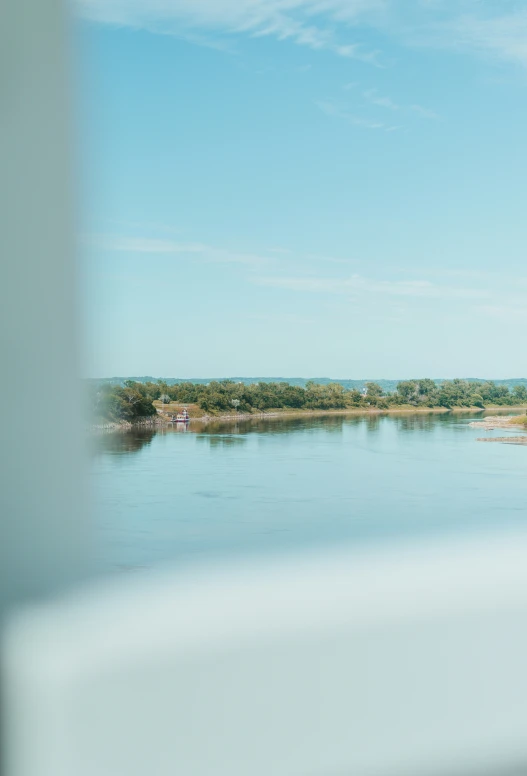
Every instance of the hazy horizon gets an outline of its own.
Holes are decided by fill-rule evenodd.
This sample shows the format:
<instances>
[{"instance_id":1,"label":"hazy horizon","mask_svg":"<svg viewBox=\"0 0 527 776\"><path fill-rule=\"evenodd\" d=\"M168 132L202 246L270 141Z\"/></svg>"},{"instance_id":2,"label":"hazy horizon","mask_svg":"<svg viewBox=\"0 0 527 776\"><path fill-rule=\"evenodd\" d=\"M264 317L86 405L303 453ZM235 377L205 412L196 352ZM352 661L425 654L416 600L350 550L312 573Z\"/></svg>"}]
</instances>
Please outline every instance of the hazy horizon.
<instances>
[{"instance_id":1,"label":"hazy horizon","mask_svg":"<svg viewBox=\"0 0 527 776\"><path fill-rule=\"evenodd\" d=\"M527 381L526 377L507 377L503 378L493 377L469 377L465 376L443 377L434 377L430 378L426 375L396 377L360 377L301 376L295 375L291 376L281 375L244 375L202 376L176 377L172 375L158 376L146 374L142 375L136 374L126 375L93 376L86 379L101 380L132 380L151 379L155 381L175 380L181 382L225 380L278 381L311 381L352 382L361 383L368 382L393 383L406 380L431 379L435 382L441 382L456 379L460 379L472 382L473 381L516 382Z\"/></svg>"}]
</instances>

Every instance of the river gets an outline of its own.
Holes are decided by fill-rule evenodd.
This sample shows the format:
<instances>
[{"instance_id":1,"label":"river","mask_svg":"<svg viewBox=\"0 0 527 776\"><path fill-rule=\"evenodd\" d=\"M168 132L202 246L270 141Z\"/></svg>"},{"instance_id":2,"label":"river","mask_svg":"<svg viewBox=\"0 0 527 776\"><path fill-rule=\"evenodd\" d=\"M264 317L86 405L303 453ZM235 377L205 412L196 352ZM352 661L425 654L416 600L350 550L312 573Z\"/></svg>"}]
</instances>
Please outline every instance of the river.
<instances>
[{"instance_id":1,"label":"river","mask_svg":"<svg viewBox=\"0 0 527 776\"><path fill-rule=\"evenodd\" d=\"M101 434L93 443L91 473L99 564L105 571L146 569L168 561L180 564L226 555L238 556L256 552L292 550L347 543L393 541L403 537L495 527L506 528L527 522L527 448L503 444L482 444L475 441L482 436L504 436L503 428L490 433L468 426L475 414L450 413L379 416L317 416L191 425L187 430L175 428Z\"/></svg>"}]
</instances>

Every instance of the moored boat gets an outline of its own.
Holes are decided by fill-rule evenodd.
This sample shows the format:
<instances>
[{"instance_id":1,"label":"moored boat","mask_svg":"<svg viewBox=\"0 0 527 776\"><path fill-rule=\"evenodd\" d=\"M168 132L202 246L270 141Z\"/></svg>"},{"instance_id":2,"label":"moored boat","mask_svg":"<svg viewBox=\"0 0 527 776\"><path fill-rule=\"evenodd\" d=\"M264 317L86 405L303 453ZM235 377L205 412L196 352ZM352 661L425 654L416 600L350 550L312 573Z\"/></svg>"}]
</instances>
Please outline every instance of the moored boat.
<instances>
[{"instance_id":1,"label":"moored boat","mask_svg":"<svg viewBox=\"0 0 527 776\"><path fill-rule=\"evenodd\" d=\"M174 416L172 416L171 421L171 422L180 423L188 423L190 420L190 416L188 411L186 407L182 410L183 411Z\"/></svg>"}]
</instances>

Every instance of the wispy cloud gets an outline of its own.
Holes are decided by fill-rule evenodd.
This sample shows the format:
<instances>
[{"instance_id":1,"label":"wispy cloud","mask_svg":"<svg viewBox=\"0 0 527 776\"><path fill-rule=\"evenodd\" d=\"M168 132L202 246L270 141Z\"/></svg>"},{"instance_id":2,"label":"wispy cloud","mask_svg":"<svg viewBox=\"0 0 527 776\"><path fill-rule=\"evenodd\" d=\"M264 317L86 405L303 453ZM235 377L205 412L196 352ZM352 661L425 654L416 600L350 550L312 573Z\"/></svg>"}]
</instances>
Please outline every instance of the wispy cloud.
<instances>
[{"instance_id":1,"label":"wispy cloud","mask_svg":"<svg viewBox=\"0 0 527 776\"><path fill-rule=\"evenodd\" d=\"M409 109L423 118L430 119L440 119L439 115L435 112L429 109L416 104L414 104L409 107Z\"/></svg>"},{"instance_id":2,"label":"wispy cloud","mask_svg":"<svg viewBox=\"0 0 527 776\"><path fill-rule=\"evenodd\" d=\"M521 0L414 0L410 3L405 0L74 0L76 8L83 17L100 23L146 29L156 33L181 37L199 44L229 50L237 35L257 37L269 36L313 49L329 51L342 58L358 60L380 66L382 53L363 44L373 28L408 45L423 45L441 48L455 47L467 51L485 53L501 59L527 66L527 10Z\"/></svg>"},{"instance_id":3,"label":"wispy cloud","mask_svg":"<svg viewBox=\"0 0 527 776\"><path fill-rule=\"evenodd\" d=\"M399 128L398 126L388 125L384 122L374 119L362 117L358 116L347 109L331 101L316 101L316 106L324 113L328 116L342 119L352 126L360 127L368 129L378 130L382 130L386 132L394 131Z\"/></svg>"},{"instance_id":4,"label":"wispy cloud","mask_svg":"<svg viewBox=\"0 0 527 776\"><path fill-rule=\"evenodd\" d=\"M103 255L115 253L142 256L147 260L164 260L172 258L177 261L239 265L247 282L263 287L301 294L325 296L332 306L339 297L345 305L354 304L360 309L376 304L401 306L398 313L411 308L411 302L458 302L472 314L494 319L523 322L527 319L527 279L521 276L512 278L499 273L459 269L440 269L429 271L424 268L420 277L409 277L410 269L401 270L407 277L375 278L356 272L352 274L342 266L355 260L308 253L300 253L278 246L268 248L263 252L234 251L200 242L186 242L154 237L144 237L110 234L96 234L83 237L83 242L87 249Z\"/></svg>"},{"instance_id":5,"label":"wispy cloud","mask_svg":"<svg viewBox=\"0 0 527 776\"><path fill-rule=\"evenodd\" d=\"M464 15L450 24L455 44L460 47L476 49L493 55L497 57L527 66L527 10L523 9L507 13L499 13L499 9L504 6L498 2L492 15Z\"/></svg>"},{"instance_id":6,"label":"wispy cloud","mask_svg":"<svg viewBox=\"0 0 527 776\"><path fill-rule=\"evenodd\" d=\"M377 89L370 89L363 92L363 96L367 99L367 101L374 105L396 111L401 107L388 97L380 95Z\"/></svg>"},{"instance_id":7,"label":"wispy cloud","mask_svg":"<svg viewBox=\"0 0 527 776\"><path fill-rule=\"evenodd\" d=\"M393 34L410 46L444 49L453 48L470 53L475 53L527 66L527 10L523 0L443 0L437 2L415 2L412 14L403 14L404 3L397 0L391 0L387 24L392 26Z\"/></svg>"},{"instance_id":8,"label":"wispy cloud","mask_svg":"<svg viewBox=\"0 0 527 776\"><path fill-rule=\"evenodd\" d=\"M205 262L212 262L241 264L256 268L260 268L271 260L258 254L233 251L200 243L184 242L177 242L165 239L132 237L109 235L90 235L83 240L86 245L101 251L117 252L134 254L178 256L184 258L198 258Z\"/></svg>"},{"instance_id":9,"label":"wispy cloud","mask_svg":"<svg viewBox=\"0 0 527 776\"><path fill-rule=\"evenodd\" d=\"M181 229L173 224L154 220L148 221L128 219L118 219L110 218L104 220L105 226L105 234L128 233L148 233L169 234L173 235L181 233ZM95 239L95 236L84 236L85 240Z\"/></svg>"},{"instance_id":10,"label":"wispy cloud","mask_svg":"<svg viewBox=\"0 0 527 776\"><path fill-rule=\"evenodd\" d=\"M433 111L418 104L405 105L397 102L390 97L381 94L377 88L369 88L359 93L358 89L359 85L357 82L350 82L343 85L343 90L348 91L357 90L355 93L355 100L360 95L369 104L373 106L382 108L394 112L403 112L416 114L423 118L430 119L439 119L439 115ZM393 126L387 131L393 131Z\"/></svg>"},{"instance_id":11,"label":"wispy cloud","mask_svg":"<svg viewBox=\"0 0 527 776\"><path fill-rule=\"evenodd\" d=\"M358 295L379 295L401 297L413 297L429 299L486 299L490 296L488 290L463 287L439 285L434 284L426 280L377 280L355 274L348 278L303 277L257 276L251 281L260 285L302 292L307 292Z\"/></svg>"},{"instance_id":12,"label":"wispy cloud","mask_svg":"<svg viewBox=\"0 0 527 776\"><path fill-rule=\"evenodd\" d=\"M229 36L244 34L254 37L272 36L280 40L288 40L315 50L328 50L343 58L356 59L378 65L379 52L365 47L358 41L342 41L335 33L335 21L350 25L376 8L382 8L387 0L154 0L75 0L81 15L88 19L108 24L147 29L151 31L183 37L199 36Z\"/></svg>"}]
</instances>

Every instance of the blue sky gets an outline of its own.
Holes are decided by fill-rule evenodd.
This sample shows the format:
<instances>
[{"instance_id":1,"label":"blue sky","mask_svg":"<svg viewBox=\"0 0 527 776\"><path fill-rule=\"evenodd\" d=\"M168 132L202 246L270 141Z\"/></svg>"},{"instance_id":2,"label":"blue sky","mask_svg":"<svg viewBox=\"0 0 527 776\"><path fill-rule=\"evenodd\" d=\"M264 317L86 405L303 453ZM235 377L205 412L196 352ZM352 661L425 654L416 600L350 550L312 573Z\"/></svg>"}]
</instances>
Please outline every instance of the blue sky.
<instances>
[{"instance_id":1,"label":"blue sky","mask_svg":"<svg viewBox=\"0 0 527 776\"><path fill-rule=\"evenodd\" d=\"M527 9L514 0L77 0L75 28L77 119L79 131L80 224L87 375L100 376L135 374L188 377L251 375L374 377L521 376L527 374L527 353L522 336L527 320L526 215L527 152Z\"/></svg>"}]
</instances>

